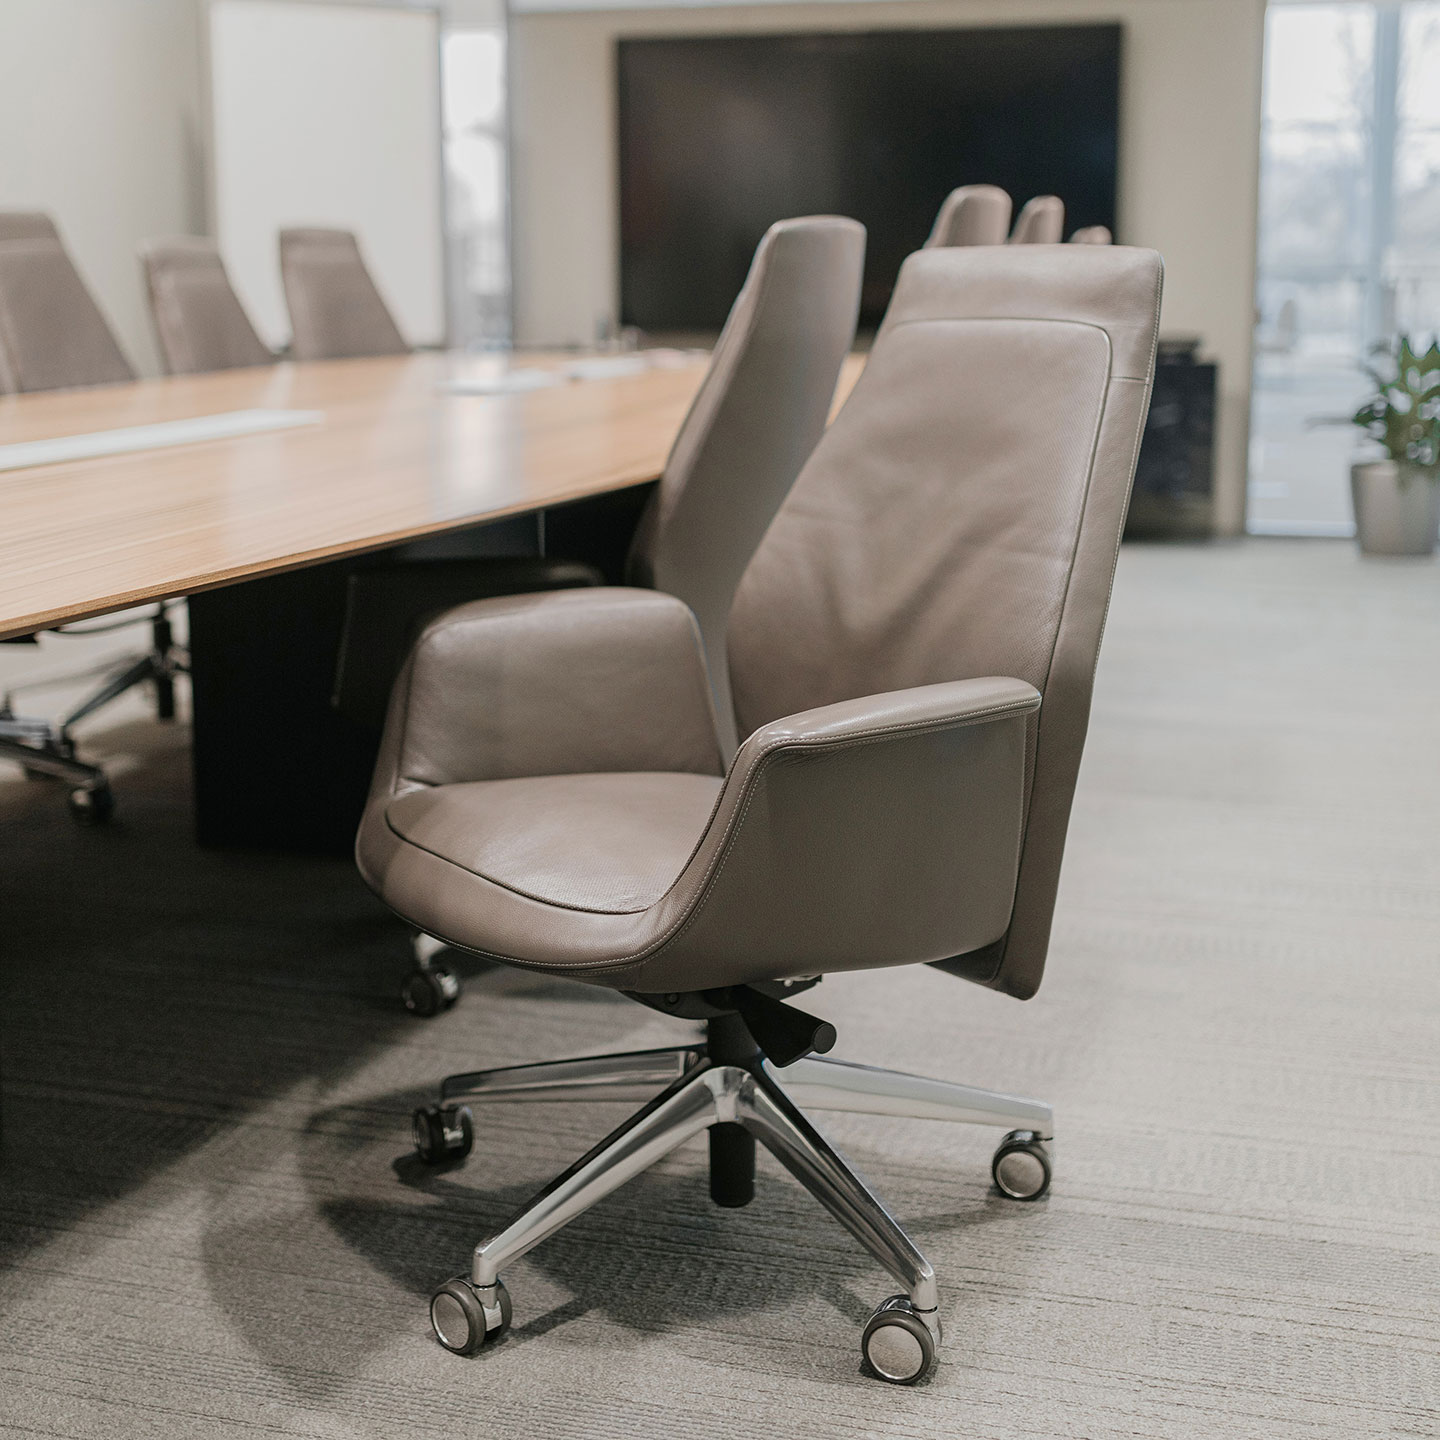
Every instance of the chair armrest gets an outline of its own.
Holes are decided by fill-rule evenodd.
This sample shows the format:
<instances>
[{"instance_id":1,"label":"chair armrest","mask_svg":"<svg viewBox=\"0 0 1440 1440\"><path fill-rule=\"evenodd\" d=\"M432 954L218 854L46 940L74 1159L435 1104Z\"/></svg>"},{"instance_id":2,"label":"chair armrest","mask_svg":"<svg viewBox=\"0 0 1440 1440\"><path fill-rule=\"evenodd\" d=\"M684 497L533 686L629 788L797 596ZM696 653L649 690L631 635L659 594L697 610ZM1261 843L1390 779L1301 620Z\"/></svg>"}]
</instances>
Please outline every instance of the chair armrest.
<instances>
[{"instance_id":1,"label":"chair armrest","mask_svg":"<svg viewBox=\"0 0 1440 1440\"><path fill-rule=\"evenodd\" d=\"M1042 697L1023 680L995 677L937 684L842 702L771 722L750 735L737 754L707 834L657 916L665 938L623 979L624 988L648 992L684 991L686 974L723 968L727 983L946 959L992 942L1005 932L1012 907L1025 809L1027 726Z\"/></svg>"},{"instance_id":2,"label":"chair armrest","mask_svg":"<svg viewBox=\"0 0 1440 1440\"><path fill-rule=\"evenodd\" d=\"M894 736L913 729L977 724L1037 710L1042 697L1031 684L1009 677L985 677L928 685L835 703L772 721L753 732L738 755L732 779L737 778L743 766L754 769L770 754L788 747L823 745Z\"/></svg>"},{"instance_id":3,"label":"chair armrest","mask_svg":"<svg viewBox=\"0 0 1440 1440\"><path fill-rule=\"evenodd\" d=\"M616 587L576 589L485 599L451 609L428 624L411 651L392 693L372 794L393 794L413 786L555 774L618 771L676 771L717 775L723 773L713 707L697 625L684 603L657 592Z\"/></svg>"}]
</instances>

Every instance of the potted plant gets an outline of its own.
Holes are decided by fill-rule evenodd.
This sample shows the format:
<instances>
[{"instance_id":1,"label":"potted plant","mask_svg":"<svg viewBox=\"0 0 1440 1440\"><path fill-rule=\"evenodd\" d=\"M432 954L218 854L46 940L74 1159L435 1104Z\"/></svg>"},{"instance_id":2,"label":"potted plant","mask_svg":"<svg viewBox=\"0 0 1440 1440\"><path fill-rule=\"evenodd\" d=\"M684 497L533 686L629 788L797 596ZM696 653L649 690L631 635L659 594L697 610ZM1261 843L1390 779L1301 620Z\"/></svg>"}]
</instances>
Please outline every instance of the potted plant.
<instances>
[{"instance_id":1,"label":"potted plant","mask_svg":"<svg viewBox=\"0 0 1440 1440\"><path fill-rule=\"evenodd\" d=\"M1394 346L1380 345L1374 353L1384 357L1392 376L1367 366L1378 392L1357 411L1352 420L1383 447L1389 459L1356 464L1350 472L1357 536L1362 553L1382 555L1429 555L1435 550L1440 523L1440 343L1417 355L1408 336L1401 336Z\"/></svg>"}]
</instances>

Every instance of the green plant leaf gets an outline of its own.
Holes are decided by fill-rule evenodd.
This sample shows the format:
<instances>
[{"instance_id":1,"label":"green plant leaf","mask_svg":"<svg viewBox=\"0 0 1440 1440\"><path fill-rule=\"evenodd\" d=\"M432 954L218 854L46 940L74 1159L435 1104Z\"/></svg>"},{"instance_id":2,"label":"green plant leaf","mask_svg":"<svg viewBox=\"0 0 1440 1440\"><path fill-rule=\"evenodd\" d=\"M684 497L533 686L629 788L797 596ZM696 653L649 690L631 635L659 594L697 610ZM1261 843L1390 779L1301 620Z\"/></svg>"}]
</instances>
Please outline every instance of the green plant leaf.
<instances>
[{"instance_id":1,"label":"green plant leaf","mask_svg":"<svg viewBox=\"0 0 1440 1440\"><path fill-rule=\"evenodd\" d=\"M1417 361L1418 387L1420 393L1428 395L1440 388L1440 343L1433 343Z\"/></svg>"},{"instance_id":2,"label":"green plant leaf","mask_svg":"<svg viewBox=\"0 0 1440 1440\"><path fill-rule=\"evenodd\" d=\"M1379 367L1367 365L1360 367L1376 388L1376 394L1356 411L1352 421L1383 446L1393 462L1440 475L1440 340L1433 341L1422 354L1417 354L1408 335L1400 335L1391 343L1380 342L1370 348L1371 355L1386 356L1396 373L1388 378Z\"/></svg>"}]
</instances>

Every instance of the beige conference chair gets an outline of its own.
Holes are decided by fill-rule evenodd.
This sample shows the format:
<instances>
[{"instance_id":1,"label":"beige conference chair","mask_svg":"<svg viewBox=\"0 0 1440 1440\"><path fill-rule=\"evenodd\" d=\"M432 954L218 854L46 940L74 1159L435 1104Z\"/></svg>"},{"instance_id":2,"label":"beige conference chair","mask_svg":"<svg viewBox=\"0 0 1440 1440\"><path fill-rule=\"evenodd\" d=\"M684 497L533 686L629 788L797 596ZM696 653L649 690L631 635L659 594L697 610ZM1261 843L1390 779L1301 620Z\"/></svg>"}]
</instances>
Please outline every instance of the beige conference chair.
<instances>
[{"instance_id":1,"label":"beige conference chair","mask_svg":"<svg viewBox=\"0 0 1440 1440\"><path fill-rule=\"evenodd\" d=\"M630 583L667 592L688 604L699 625L726 759L736 749L726 644L730 608L744 569L826 426L841 367L853 343L858 316L866 240L865 227L850 218L822 216L778 221L764 234L713 353L708 373L676 437L656 491L640 523L626 569Z\"/></svg>"},{"instance_id":2,"label":"beige conference chair","mask_svg":"<svg viewBox=\"0 0 1440 1440\"><path fill-rule=\"evenodd\" d=\"M53 220L47 213L26 211L0 211L0 242L47 240L62 243L58 229Z\"/></svg>"},{"instance_id":3,"label":"beige conference chair","mask_svg":"<svg viewBox=\"0 0 1440 1440\"><path fill-rule=\"evenodd\" d=\"M366 265L354 233L343 230L310 227L281 230L279 238L281 275L293 332L291 354L301 361L407 354L410 350Z\"/></svg>"},{"instance_id":4,"label":"beige conference chair","mask_svg":"<svg viewBox=\"0 0 1440 1440\"><path fill-rule=\"evenodd\" d=\"M51 217L34 212L0 212L0 391L29 392L120 383L134 379L134 373L63 244ZM14 697L27 687L17 686L0 699L0 756L20 763L27 771L54 776L69 784L71 813L84 824L107 820L113 809L113 797L103 770L76 760L71 728L81 720L139 684L153 684L160 718L174 715L174 675L185 667L184 652L174 644L167 608L161 604L150 618L151 648L120 660L92 694L58 720L16 714Z\"/></svg>"},{"instance_id":5,"label":"beige conference chair","mask_svg":"<svg viewBox=\"0 0 1440 1440\"><path fill-rule=\"evenodd\" d=\"M736 743L728 680L726 628L736 587L752 555L825 427L842 365L853 341L858 314L866 238L864 226L845 217L819 216L778 221L764 234L712 355L710 367L675 439L661 479L643 515L626 566L630 583L667 592L687 604L696 618L717 716L719 743L727 760ZM461 983L434 941L423 935L415 945L416 966L402 985L402 1000L412 1013L428 1017L456 1002ZM377 631L393 634L397 617L416 616L416 575L357 576L351 597L366 596L364 633L373 654ZM500 592L478 588L487 572L462 563L448 562L434 573L445 586L469 585L476 596ZM557 675L556 706L568 711L567 678ZM388 683L403 662L403 648L384 673ZM436 613L439 591L430 592L423 613ZM411 592L403 599L394 592L401 585Z\"/></svg>"},{"instance_id":6,"label":"beige conference chair","mask_svg":"<svg viewBox=\"0 0 1440 1440\"><path fill-rule=\"evenodd\" d=\"M1072 233L1069 244L1109 245L1113 243L1113 236L1111 230L1105 225L1093 225L1079 228Z\"/></svg>"},{"instance_id":7,"label":"beige conference chair","mask_svg":"<svg viewBox=\"0 0 1440 1440\"><path fill-rule=\"evenodd\" d=\"M1009 239L1011 244L1058 244L1063 238L1065 208L1062 199L1053 195L1044 195L1031 198L1021 209Z\"/></svg>"},{"instance_id":8,"label":"beige conference chair","mask_svg":"<svg viewBox=\"0 0 1440 1440\"><path fill-rule=\"evenodd\" d=\"M930 234L925 243L927 248L957 246L1003 244L1008 238L1012 209L1012 198L1000 187L982 184L959 187L950 193L940 208Z\"/></svg>"},{"instance_id":9,"label":"beige conference chair","mask_svg":"<svg viewBox=\"0 0 1440 1440\"><path fill-rule=\"evenodd\" d=\"M232 286L214 239L186 235L148 241L140 250L154 326L167 373L192 374L273 363L276 357L259 337Z\"/></svg>"},{"instance_id":10,"label":"beige conference chair","mask_svg":"<svg viewBox=\"0 0 1440 1440\"><path fill-rule=\"evenodd\" d=\"M0 212L0 390L16 393L119 383L134 379L135 374L63 244L54 223L47 215L30 212Z\"/></svg>"},{"instance_id":11,"label":"beige conference chair","mask_svg":"<svg viewBox=\"0 0 1440 1440\"><path fill-rule=\"evenodd\" d=\"M398 682L356 854L363 877L392 910L457 946L522 969L621 991L664 1014L706 1022L705 1039L672 1048L482 1071L445 1080L439 1104L416 1113L415 1141L422 1160L457 1158L471 1147L474 1103L504 1100L653 1098L475 1248L469 1272L435 1291L430 1320L442 1345L470 1354L510 1324L505 1267L683 1142L709 1130L712 1197L729 1206L750 1200L757 1138L902 1285L863 1327L862 1354L881 1379L909 1383L929 1370L941 1332L935 1272L876 1196L814 1127L799 1106L992 1124L1006 1130L991 1167L1002 1195L1034 1199L1049 1186L1049 1105L823 1058L835 1030L787 1002L829 972L927 963L1022 999L1040 985L1100 640L1154 367L1162 266L1153 252L1115 247L1023 249L1005 246L926 249L906 261L863 377L809 459L744 574L730 617L729 653L741 749L726 767L695 620L673 596L619 589L510 598L457 608L425 629Z\"/></svg>"}]
</instances>

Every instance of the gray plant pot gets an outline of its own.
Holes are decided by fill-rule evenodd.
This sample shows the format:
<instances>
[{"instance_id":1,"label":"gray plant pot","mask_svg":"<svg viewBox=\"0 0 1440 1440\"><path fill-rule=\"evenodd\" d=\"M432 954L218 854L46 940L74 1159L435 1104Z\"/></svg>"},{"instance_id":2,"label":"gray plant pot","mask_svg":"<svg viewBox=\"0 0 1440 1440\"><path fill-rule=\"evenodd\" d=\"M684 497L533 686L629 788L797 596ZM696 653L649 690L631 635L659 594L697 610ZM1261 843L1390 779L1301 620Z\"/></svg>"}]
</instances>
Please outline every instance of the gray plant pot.
<instances>
[{"instance_id":1,"label":"gray plant pot","mask_svg":"<svg viewBox=\"0 0 1440 1440\"><path fill-rule=\"evenodd\" d=\"M1352 465L1351 480L1357 537L1362 553L1377 555L1429 555L1435 550L1440 529L1440 485L1425 472L1390 460Z\"/></svg>"}]
</instances>

